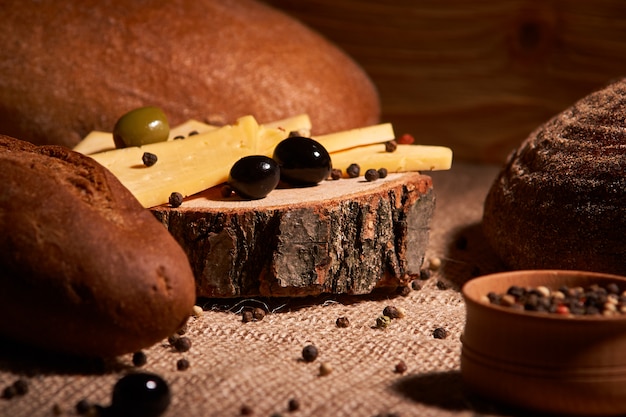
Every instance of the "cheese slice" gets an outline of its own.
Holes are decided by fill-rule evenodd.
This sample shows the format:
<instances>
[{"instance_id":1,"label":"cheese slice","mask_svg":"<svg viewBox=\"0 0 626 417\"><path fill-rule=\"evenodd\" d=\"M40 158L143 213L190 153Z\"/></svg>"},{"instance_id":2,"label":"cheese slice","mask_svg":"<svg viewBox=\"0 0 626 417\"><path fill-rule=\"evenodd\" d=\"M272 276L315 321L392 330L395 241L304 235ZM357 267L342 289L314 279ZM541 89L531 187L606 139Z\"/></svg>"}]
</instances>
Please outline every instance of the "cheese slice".
<instances>
[{"instance_id":1,"label":"cheese slice","mask_svg":"<svg viewBox=\"0 0 626 417\"><path fill-rule=\"evenodd\" d=\"M390 122L381 124L358 128L340 132L312 137L317 141L330 153L345 150L356 147L389 141L395 138L394 130Z\"/></svg>"},{"instance_id":2,"label":"cheese slice","mask_svg":"<svg viewBox=\"0 0 626 417\"><path fill-rule=\"evenodd\" d=\"M361 176L369 169L386 168L390 173L395 172L440 170L450 169L452 162L452 149L441 146L407 145L398 145L394 152L387 152L384 144L374 144L331 153L333 168L341 169L345 176L348 167L353 163L359 164Z\"/></svg>"}]
</instances>

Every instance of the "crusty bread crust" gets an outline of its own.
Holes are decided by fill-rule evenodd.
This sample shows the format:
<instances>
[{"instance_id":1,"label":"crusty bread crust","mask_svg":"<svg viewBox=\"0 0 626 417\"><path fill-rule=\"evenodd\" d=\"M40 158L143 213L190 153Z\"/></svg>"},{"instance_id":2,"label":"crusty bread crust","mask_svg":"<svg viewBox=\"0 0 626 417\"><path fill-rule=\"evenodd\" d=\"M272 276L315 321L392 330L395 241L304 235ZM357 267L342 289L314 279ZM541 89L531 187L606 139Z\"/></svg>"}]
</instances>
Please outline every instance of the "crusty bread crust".
<instances>
[{"instance_id":1,"label":"crusty bread crust","mask_svg":"<svg viewBox=\"0 0 626 417\"><path fill-rule=\"evenodd\" d=\"M89 158L59 146L38 146L0 135L0 231L0 315L6 319L0 321L0 335L48 349L84 355L109 356L135 351L153 344L172 334L187 319L195 302L195 283L186 255L161 224L105 169Z\"/></svg>"},{"instance_id":2,"label":"crusty bread crust","mask_svg":"<svg viewBox=\"0 0 626 417\"><path fill-rule=\"evenodd\" d=\"M626 275L626 78L584 98L537 129L512 154L494 183L486 199L483 223L485 234L500 257L512 268L521 269L551 268L588 270Z\"/></svg>"},{"instance_id":3,"label":"crusty bread crust","mask_svg":"<svg viewBox=\"0 0 626 417\"><path fill-rule=\"evenodd\" d=\"M377 123L380 111L377 91L363 70L344 53L316 33L271 7L251 0L183 0L161 1L90 0L38 1L9 0L0 7L0 20L4 29L0 32L0 133L41 144L74 145L91 130L111 131L117 119L129 110L146 105L155 105L164 109L173 125L192 119L229 123L244 115L251 114L263 123L303 113L311 115L316 135Z\"/></svg>"}]
</instances>

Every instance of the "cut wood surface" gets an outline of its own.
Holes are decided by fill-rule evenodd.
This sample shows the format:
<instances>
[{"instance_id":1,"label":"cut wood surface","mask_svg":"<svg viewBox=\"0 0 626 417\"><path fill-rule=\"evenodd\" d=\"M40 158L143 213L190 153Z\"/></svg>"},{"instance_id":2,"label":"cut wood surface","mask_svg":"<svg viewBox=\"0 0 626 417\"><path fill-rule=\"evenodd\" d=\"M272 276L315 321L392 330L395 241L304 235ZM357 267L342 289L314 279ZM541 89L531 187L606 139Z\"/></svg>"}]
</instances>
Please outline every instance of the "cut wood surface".
<instances>
[{"instance_id":1,"label":"cut wood surface","mask_svg":"<svg viewBox=\"0 0 626 417\"><path fill-rule=\"evenodd\" d=\"M187 251L196 278L199 297L302 296L325 293L366 294L378 287L405 287L420 271L428 241L430 222L434 208L435 199L431 177L414 172L393 175L368 183L363 177L324 182L316 186L303 188L279 188L261 200L245 201L236 196L223 197L218 186L186 199L180 207L159 206L150 209Z\"/></svg>"}]
</instances>

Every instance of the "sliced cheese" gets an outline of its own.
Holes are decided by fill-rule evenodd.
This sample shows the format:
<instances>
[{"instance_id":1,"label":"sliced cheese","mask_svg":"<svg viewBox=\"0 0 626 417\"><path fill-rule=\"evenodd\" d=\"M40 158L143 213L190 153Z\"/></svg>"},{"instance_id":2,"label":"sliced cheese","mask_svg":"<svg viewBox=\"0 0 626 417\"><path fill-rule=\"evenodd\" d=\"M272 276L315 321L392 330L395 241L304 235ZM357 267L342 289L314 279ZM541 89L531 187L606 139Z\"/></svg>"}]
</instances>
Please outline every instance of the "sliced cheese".
<instances>
[{"instance_id":1,"label":"sliced cheese","mask_svg":"<svg viewBox=\"0 0 626 417\"><path fill-rule=\"evenodd\" d=\"M73 149L75 151L87 155L115 149L115 146L112 134L113 133L100 131L92 131L79 142Z\"/></svg>"},{"instance_id":2,"label":"sliced cheese","mask_svg":"<svg viewBox=\"0 0 626 417\"><path fill-rule=\"evenodd\" d=\"M384 142L395 139L394 129L390 123L385 123L376 125L339 132L330 134L312 137L317 141L322 144L329 153L331 153L356 147Z\"/></svg>"},{"instance_id":3,"label":"sliced cheese","mask_svg":"<svg viewBox=\"0 0 626 417\"><path fill-rule=\"evenodd\" d=\"M189 137L184 140L155 143L139 147L130 147L91 155L92 158L110 170L134 195L145 208L167 203L172 192L178 192L185 196L191 195L226 181L231 167L241 157L254 153L259 132L261 128L253 117L247 116L238 120L235 124L222 127L209 132ZM147 167L141 163L144 152L154 153L159 158L155 165ZM268 129L261 133L267 135L276 133Z\"/></svg>"},{"instance_id":4,"label":"sliced cheese","mask_svg":"<svg viewBox=\"0 0 626 417\"><path fill-rule=\"evenodd\" d=\"M398 145L394 152L387 152L384 144L367 145L337 152L331 154L333 168L340 169L345 174L349 166L353 163L359 164L361 176L369 169L374 169L385 168L390 172L445 170L450 169L452 162L452 149L441 146L407 145Z\"/></svg>"}]
</instances>

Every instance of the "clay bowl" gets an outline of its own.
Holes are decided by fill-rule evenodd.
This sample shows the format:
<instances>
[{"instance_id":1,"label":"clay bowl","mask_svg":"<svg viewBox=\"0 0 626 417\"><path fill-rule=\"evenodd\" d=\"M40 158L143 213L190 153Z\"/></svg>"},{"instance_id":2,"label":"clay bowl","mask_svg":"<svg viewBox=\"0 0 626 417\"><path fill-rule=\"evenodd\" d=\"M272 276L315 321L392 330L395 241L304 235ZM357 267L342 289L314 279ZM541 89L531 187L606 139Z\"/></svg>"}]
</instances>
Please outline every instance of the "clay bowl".
<instances>
[{"instance_id":1,"label":"clay bowl","mask_svg":"<svg viewBox=\"0 0 626 417\"><path fill-rule=\"evenodd\" d=\"M551 313L528 312L490 304L482 298L490 292L503 293L512 285L527 287L546 286L554 290L564 285L571 287L617 283L622 291L626 289L626 277L579 271L535 270L500 273L480 277L467 282L462 290L466 305L466 323L462 337L461 370L466 386L477 394L495 401L535 412L584 416L626 415L626 315L606 316L564 316Z\"/></svg>"}]
</instances>

